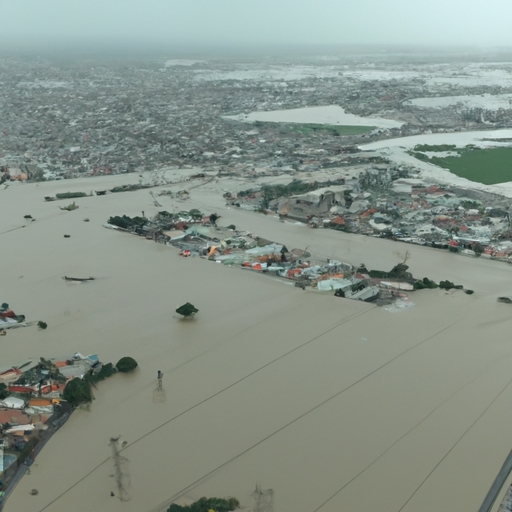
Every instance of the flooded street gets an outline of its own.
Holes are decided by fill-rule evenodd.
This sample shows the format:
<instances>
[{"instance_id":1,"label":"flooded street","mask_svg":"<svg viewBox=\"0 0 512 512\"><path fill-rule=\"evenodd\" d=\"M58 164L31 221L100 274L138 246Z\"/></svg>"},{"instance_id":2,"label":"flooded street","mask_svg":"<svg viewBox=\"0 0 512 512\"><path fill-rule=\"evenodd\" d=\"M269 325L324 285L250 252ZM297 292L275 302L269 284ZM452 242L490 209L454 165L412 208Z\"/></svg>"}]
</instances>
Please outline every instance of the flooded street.
<instances>
[{"instance_id":1,"label":"flooded street","mask_svg":"<svg viewBox=\"0 0 512 512\"><path fill-rule=\"evenodd\" d=\"M147 190L76 199L80 209L65 213L57 207L68 202L44 202L43 197L70 190L85 192L131 181L129 176L13 186L0 191L0 241L3 259L2 299L32 320L45 320L49 329L40 332L34 327L13 330L1 341L0 359L4 365L18 364L29 358L68 357L74 353L99 354L103 361L115 361L124 356L133 356L141 366L133 375L117 375L98 385L91 408L77 411L46 446L6 504L5 512L34 511L161 512L173 501L195 500L203 496L235 496L247 510L256 511L255 486L272 490L274 511L332 512L338 511L423 512L478 509L512 445L512 346L509 339L512 309L495 298L512 294L511 266L485 259L457 256L444 251L280 222L277 218L224 206L221 181L193 190L185 207L218 212L221 225L235 224L240 229L323 256L389 270L409 251L408 265L415 276L449 280L475 291L474 295L430 289L411 294L416 307L395 313L367 304L300 289L281 280L195 258L180 258L176 249L101 227L111 215L154 215L157 211ZM121 435L130 500L119 501L109 440ZM188 300L200 310L194 320L181 321L173 311ZM64 275L97 277L96 281L76 284L63 281ZM163 392L157 391L157 370L163 371ZM163 197L162 208L172 211L173 200ZM27 224L25 214L31 214L37 221Z\"/></svg>"}]
</instances>

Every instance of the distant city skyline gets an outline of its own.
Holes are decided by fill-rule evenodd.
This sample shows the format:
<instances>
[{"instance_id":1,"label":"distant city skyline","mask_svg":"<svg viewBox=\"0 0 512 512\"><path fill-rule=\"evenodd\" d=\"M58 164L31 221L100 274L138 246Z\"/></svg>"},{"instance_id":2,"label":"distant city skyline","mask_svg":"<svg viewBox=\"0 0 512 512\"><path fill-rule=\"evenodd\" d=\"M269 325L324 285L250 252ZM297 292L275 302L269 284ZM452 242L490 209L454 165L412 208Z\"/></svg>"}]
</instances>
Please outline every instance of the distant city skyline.
<instances>
[{"instance_id":1,"label":"distant city skyline","mask_svg":"<svg viewBox=\"0 0 512 512\"><path fill-rule=\"evenodd\" d=\"M0 49L54 45L138 45L215 45L232 47L261 45L312 44L341 45L389 45L512 46L509 23L512 18L512 3L505 0L433 0L421 3L410 0L361 0L357 2L346 0L260 0L256 2L235 0L53 0L0 0L0 18L3 22L0 37Z\"/></svg>"}]
</instances>

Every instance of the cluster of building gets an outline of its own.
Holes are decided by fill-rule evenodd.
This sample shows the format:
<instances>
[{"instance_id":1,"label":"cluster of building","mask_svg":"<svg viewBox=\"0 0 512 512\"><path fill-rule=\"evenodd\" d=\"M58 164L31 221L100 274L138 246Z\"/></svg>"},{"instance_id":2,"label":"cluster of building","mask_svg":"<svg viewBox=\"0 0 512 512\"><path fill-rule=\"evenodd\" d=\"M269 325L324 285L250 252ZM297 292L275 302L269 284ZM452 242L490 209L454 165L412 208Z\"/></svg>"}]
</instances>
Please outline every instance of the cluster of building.
<instances>
[{"instance_id":1,"label":"cluster of building","mask_svg":"<svg viewBox=\"0 0 512 512\"><path fill-rule=\"evenodd\" d=\"M161 59L102 61L78 60L65 63L39 59L4 58L0 60L2 94L0 98L0 165L14 179L40 180L159 170L170 167L191 166L226 172L251 172L256 166L269 171L284 169L314 170L333 163L346 148L377 139L422 133L504 127L512 125L512 109L473 112L456 105L443 108L416 107L410 100L420 97L494 94L510 92L512 88L483 83L462 84L453 78L468 72L464 64L454 64L444 68L426 63L411 67L410 63L377 62L369 65L366 56L338 56L335 63L306 57L301 64L296 58L281 58L277 61L247 62L226 59L165 67ZM338 104L353 114L384 117L405 123L401 128L381 129L357 135L345 135L324 129L299 132L293 126L274 123L245 124L225 118L231 115L242 115L251 112L317 106ZM436 72L440 79L431 80Z\"/></svg>"},{"instance_id":2,"label":"cluster of building","mask_svg":"<svg viewBox=\"0 0 512 512\"><path fill-rule=\"evenodd\" d=\"M335 173L331 177L331 184L317 183L317 187L302 194L272 198L279 192L279 188L264 184L228 197L228 203L243 207L251 207L256 210L264 208L279 214L281 218L303 222L314 228L328 228L354 233L391 238L398 241L420 244L478 256L483 255L507 260L512 254L512 232L510 222L510 199L484 192L457 188L425 181L413 169L372 164L368 169L348 176L340 171L338 179L334 181Z\"/></svg>"},{"instance_id":3,"label":"cluster of building","mask_svg":"<svg viewBox=\"0 0 512 512\"><path fill-rule=\"evenodd\" d=\"M25 320L25 316L17 314L10 308L8 303L2 303L0 306L0 335L5 335L7 329L9 329L26 325Z\"/></svg>"},{"instance_id":4,"label":"cluster of building","mask_svg":"<svg viewBox=\"0 0 512 512\"><path fill-rule=\"evenodd\" d=\"M18 366L0 367L0 493L9 485L21 464L29 467L35 454L49 437L68 417L73 407L63 399L64 389L69 381L75 378L81 378L90 373L97 373L103 368L97 355L86 356L77 353L68 359L56 360L46 360L42 358L37 362L28 361Z\"/></svg>"},{"instance_id":5,"label":"cluster of building","mask_svg":"<svg viewBox=\"0 0 512 512\"><path fill-rule=\"evenodd\" d=\"M153 219L121 217L111 217L105 227L129 232L179 249L182 257L200 257L220 264L238 267L244 270L293 281L296 287L304 289L308 287L321 292L330 292L337 296L355 300L375 301L380 305L388 305L397 300L409 300L404 292L413 290L415 279L406 271L407 267L399 266L389 272L369 271L362 265L356 268L350 263L318 257L303 249L295 248L290 250L284 244L272 241L245 231L237 230L235 225L224 227L217 226L218 215L205 216L196 209L189 212L181 212L171 216L166 212L158 214Z\"/></svg>"}]
</instances>

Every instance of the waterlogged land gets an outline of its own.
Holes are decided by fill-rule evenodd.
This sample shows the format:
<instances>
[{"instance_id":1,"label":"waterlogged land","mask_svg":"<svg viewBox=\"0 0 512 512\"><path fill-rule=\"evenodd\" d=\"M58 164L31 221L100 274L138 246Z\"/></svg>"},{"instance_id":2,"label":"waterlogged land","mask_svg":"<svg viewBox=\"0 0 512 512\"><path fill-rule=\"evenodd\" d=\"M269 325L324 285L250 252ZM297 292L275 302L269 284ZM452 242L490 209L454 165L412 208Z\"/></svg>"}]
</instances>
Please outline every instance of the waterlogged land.
<instances>
[{"instance_id":1,"label":"waterlogged land","mask_svg":"<svg viewBox=\"0 0 512 512\"><path fill-rule=\"evenodd\" d=\"M252 122L257 121L264 122L287 123L330 125L336 125L353 127L356 126L367 127L396 128L401 126L405 123L377 117L364 117L348 113L341 107L336 105L328 105L330 106L309 107L292 109L252 112L246 115L242 114L233 116L226 116L226 118L245 122Z\"/></svg>"},{"instance_id":2,"label":"waterlogged land","mask_svg":"<svg viewBox=\"0 0 512 512\"><path fill-rule=\"evenodd\" d=\"M490 148L486 149L477 147L466 146L465 148L459 148L449 146L434 146L416 147L412 154L419 159L436 165L443 168L447 169L454 174L472 181L489 185L499 184L512 181L512 148L508 147L494 148ZM446 156L436 156L436 153L445 153Z\"/></svg>"},{"instance_id":3,"label":"waterlogged land","mask_svg":"<svg viewBox=\"0 0 512 512\"><path fill-rule=\"evenodd\" d=\"M101 227L109 216L123 213L130 216L183 209L184 205L169 196L161 196L162 208L156 208L147 190L75 199L78 209L67 212L42 198L70 190L69 181L13 186L0 191L0 233L3 256L10 266L3 279L3 292L11 305L19 304L30 319L46 319L49 327L44 331L28 328L11 331L2 343L2 361L15 362L39 355L43 344L47 353L99 353L109 361L122 353L136 358L140 367L136 373L99 384L90 410L78 410L43 450L6 505L6 512L23 510L68 511L161 511L173 500L193 501L203 496L235 496L247 510L255 510L253 493L256 483L275 492L275 510L333 511L369 510L419 512L438 510L477 510L512 444L510 306L496 302L496 297L512 295L509 267L497 262L462 257L417 246L408 246L411 273L439 280L447 278L475 291L475 295L427 289L414 295L416 307L394 314L367 304L301 290L270 278L193 258L181 258L173 248ZM229 182L220 180L192 189L186 208L217 211L222 225L233 225L298 248L376 268L390 268L403 257L404 248L393 242L280 222L277 218L225 206L222 192ZM122 450L131 482L128 502L119 502L108 439L119 434L127 444ZM130 176L74 180L73 191L107 190L134 180ZM200 310L193 321L184 322L174 317L174 309L188 300ZM76 284L63 282L62 275L95 275L95 282ZM156 370L164 372L163 393L156 394ZM29 214L37 220L27 225L24 216Z\"/></svg>"}]
</instances>

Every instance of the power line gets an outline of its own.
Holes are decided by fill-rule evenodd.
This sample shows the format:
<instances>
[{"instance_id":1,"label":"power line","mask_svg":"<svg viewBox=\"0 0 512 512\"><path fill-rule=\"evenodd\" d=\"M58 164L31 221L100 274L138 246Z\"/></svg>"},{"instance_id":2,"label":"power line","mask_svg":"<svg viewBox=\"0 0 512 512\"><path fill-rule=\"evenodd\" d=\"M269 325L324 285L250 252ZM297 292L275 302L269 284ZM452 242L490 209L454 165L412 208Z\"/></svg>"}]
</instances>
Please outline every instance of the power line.
<instances>
[{"instance_id":1,"label":"power line","mask_svg":"<svg viewBox=\"0 0 512 512\"><path fill-rule=\"evenodd\" d=\"M434 467L423 480L403 505L397 512L401 512L407 505L434 472L444 461L466 435L485 414L498 399L506 390L512 383L512 377L498 394L487 406L483 411L471 424L463 433L449 450Z\"/></svg>"},{"instance_id":2,"label":"power line","mask_svg":"<svg viewBox=\"0 0 512 512\"><path fill-rule=\"evenodd\" d=\"M341 492L370 468L401 441L421 425L440 408L463 389L468 386L502 362L502 357L497 364L487 365L486 369L479 373L472 379L461 386L457 389L445 399L443 400L423 418L400 437L387 448L374 460L348 481L333 494L321 504L312 511L317 512L333 499Z\"/></svg>"},{"instance_id":3,"label":"power line","mask_svg":"<svg viewBox=\"0 0 512 512\"><path fill-rule=\"evenodd\" d=\"M359 379L355 381L351 384L300 415L279 428L265 437L231 458L210 471L195 481L179 491L166 501L157 507L151 510L151 512L156 512L166 505L171 503L184 494L197 486L214 473L231 463L274 436L321 407L363 381L369 377L395 361L410 351L415 349L424 343L432 339L441 333L452 327L458 321L456 321L429 337L410 347Z\"/></svg>"},{"instance_id":4,"label":"power line","mask_svg":"<svg viewBox=\"0 0 512 512\"><path fill-rule=\"evenodd\" d=\"M262 370L283 358L318 339L322 336L351 320L359 317L376 308L374 305L373 307L354 314L347 318L338 322L318 335L272 360L231 384L190 407L142 435L127 446L118 451L122 452L153 433L191 411L233 387ZM112 457L108 457L101 462L80 479L73 484L38 511L42 512L55 503L71 490L82 482L109 460Z\"/></svg>"}]
</instances>

